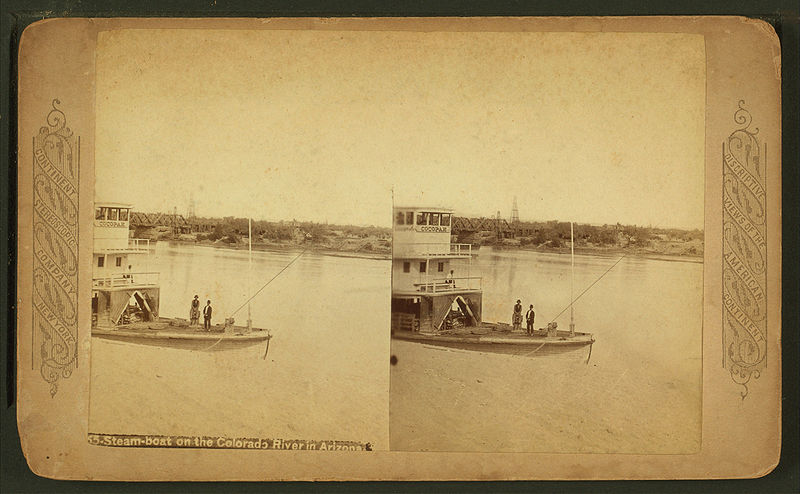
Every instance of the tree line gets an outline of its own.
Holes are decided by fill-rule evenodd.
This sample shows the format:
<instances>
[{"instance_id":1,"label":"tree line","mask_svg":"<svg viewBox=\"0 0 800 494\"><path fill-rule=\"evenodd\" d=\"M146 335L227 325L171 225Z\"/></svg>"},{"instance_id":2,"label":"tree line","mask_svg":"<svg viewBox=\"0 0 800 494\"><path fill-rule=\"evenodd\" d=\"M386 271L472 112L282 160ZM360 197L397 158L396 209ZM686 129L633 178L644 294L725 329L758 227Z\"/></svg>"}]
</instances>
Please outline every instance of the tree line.
<instances>
[{"instance_id":1,"label":"tree line","mask_svg":"<svg viewBox=\"0 0 800 494\"><path fill-rule=\"evenodd\" d=\"M629 246L648 247L655 242L665 241L680 242L689 242L693 240L703 241L704 233L701 229L686 230L674 228L664 228L617 224L593 225L576 223L573 227L576 247L598 246L603 247L625 247ZM515 238L524 246L529 245L559 248L568 246L570 241L570 223L554 220L542 222L523 222L511 226ZM488 236L483 239L483 243L489 244L502 242L502 238ZM468 241L468 235L459 236L459 241Z\"/></svg>"},{"instance_id":2,"label":"tree line","mask_svg":"<svg viewBox=\"0 0 800 494\"><path fill-rule=\"evenodd\" d=\"M252 222L253 242L268 241L272 242L299 241L323 244L337 238L346 237L365 238L387 236L391 236L391 229L372 226L340 225L307 221L274 221L256 220ZM228 243L237 243L248 237L248 219L229 216L216 220L213 230L207 233L201 233L197 235L197 240L209 240L214 241L221 240Z\"/></svg>"}]
</instances>

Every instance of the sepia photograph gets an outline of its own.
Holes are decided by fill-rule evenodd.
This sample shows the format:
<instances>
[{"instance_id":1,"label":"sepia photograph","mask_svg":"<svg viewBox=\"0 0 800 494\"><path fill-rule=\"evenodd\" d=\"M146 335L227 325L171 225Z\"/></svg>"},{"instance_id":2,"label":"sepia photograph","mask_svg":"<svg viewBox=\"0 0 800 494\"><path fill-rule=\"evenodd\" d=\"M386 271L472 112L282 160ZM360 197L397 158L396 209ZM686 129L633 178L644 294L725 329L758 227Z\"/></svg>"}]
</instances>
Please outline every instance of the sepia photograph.
<instances>
[{"instance_id":1,"label":"sepia photograph","mask_svg":"<svg viewBox=\"0 0 800 494\"><path fill-rule=\"evenodd\" d=\"M320 104L336 105L332 94L319 94L319 87L331 83L331 75L307 58L297 56L319 41L312 33L193 30L124 30L99 34L97 57L97 122L92 310L90 429L93 441L115 441L118 434L213 437L215 448L219 438L259 438L254 447L282 448L280 442L324 449L343 442L358 449L388 448L388 328L390 300L391 189L358 174L370 173L373 160L335 142L343 136L359 134L343 130L342 115L332 107L324 111ZM364 165L347 169L353 159Z\"/></svg>"},{"instance_id":2,"label":"sepia photograph","mask_svg":"<svg viewBox=\"0 0 800 494\"><path fill-rule=\"evenodd\" d=\"M370 447L380 444L379 413L388 409L391 449L406 450L688 453L699 448L702 311L704 59L702 38L687 35L530 33L437 34L401 33L123 30L99 35L93 287L91 430L97 433L280 434L330 437L352 428L347 438L367 436ZM119 421L132 401L152 411ZM391 387L386 380L391 332Z\"/></svg>"},{"instance_id":3,"label":"sepia photograph","mask_svg":"<svg viewBox=\"0 0 800 494\"><path fill-rule=\"evenodd\" d=\"M520 35L503 40L503 51L492 52L483 39L461 57L450 52L437 61L432 49L430 68L448 61L462 70L455 86L430 85L428 104L418 101L417 125L437 143L417 152L398 184L393 221L392 305L391 447L403 451L499 451L688 454L700 450L702 311L704 232L703 200L705 80L703 39L694 36L668 35L547 33ZM474 94L465 105L458 100L463 93Z\"/></svg>"}]
</instances>

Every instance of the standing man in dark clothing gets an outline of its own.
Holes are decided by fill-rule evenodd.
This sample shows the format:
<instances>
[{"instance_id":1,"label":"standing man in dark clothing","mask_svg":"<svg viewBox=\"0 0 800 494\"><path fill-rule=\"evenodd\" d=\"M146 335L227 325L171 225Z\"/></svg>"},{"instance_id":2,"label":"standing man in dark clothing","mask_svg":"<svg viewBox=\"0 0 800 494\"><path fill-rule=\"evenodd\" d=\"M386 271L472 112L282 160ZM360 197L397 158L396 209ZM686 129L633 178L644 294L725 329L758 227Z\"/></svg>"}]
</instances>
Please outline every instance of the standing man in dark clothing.
<instances>
[{"instance_id":1,"label":"standing man in dark clothing","mask_svg":"<svg viewBox=\"0 0 800 494\"><path fill-rule=\"evenodd\" d=\"M204 328L206 331L210 330L211 325L212 313L213 310L211 305L211 301L207 299L207 305L203 308L204 324Z\"/></svg>"},{"instance_id":2,"label":"standing man in dark clothing","mask_svg":"<svg viewBox=\"0 0 800 494\"><path fill-rule=\"evenodd\" d=\"M533 335L534 328L535 312L532 304L528 307L530 307L526 314L527 328L527 333L529 336Z\"/></svg>"}]
</instances>

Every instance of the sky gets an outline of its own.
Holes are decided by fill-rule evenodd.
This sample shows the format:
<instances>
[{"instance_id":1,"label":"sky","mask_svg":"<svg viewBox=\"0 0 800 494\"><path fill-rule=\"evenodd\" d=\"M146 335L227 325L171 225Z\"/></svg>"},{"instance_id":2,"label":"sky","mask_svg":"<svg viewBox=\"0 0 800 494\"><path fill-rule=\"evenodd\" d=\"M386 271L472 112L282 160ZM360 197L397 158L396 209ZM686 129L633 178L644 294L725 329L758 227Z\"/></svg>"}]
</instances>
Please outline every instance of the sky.
<instances>
[{"instance_id":1,"label":"sky","mask_svg":"<svg viewBox=\"0 0 800 494\"><path fill-rule=\"evenodd\" d=\"M95 199L132 203L137 211L187 211L191 197L198 215L250 217L269 220L294 219L348 224L390 226L392 202L398 205L421 204L448 207L463 215L509 217L515 196L522 220L552 220L688 228L703 228L705 58L703 36L681 34L330 31L173 29L101 31L97 51Z\"/></svg>"}]
</instances>

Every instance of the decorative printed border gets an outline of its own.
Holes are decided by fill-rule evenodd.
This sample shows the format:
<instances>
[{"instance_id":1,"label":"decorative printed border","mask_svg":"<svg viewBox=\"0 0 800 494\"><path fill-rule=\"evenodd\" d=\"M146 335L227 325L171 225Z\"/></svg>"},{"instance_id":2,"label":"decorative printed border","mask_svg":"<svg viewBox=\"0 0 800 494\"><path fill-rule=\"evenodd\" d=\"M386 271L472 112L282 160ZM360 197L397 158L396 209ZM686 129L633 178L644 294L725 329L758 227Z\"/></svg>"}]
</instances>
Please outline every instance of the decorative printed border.
<instances>
[{"instance_id":1,"label":"decorative printed border","mask_svg":"<svg viewBox=\"0 0 800 494\"><path fill-rule=\"evenodd\" d=\"M748 395L748 384L752 378L759 378L767 363L766 290L767 256L766 233L766 143L762 149L758 137L758 128L750 128L752 117L749 111L744 108L745 102L741 99L734 114L734 122L740 126L731 133L723 144L723 257L722 262L723 286L723 367L728 368L734 382L743 386L742 400Z\"/></svg>"},{"instance_id":2,"label":"decorative printed border","mask_svg":"<svg viewBox=\"0 0 800 494\"><path fill-rule=\"evenodd\" d=\"M39 365L41 375L50 386L50 396L56 396L59 378L69 378L78 364L77 352L78 274L78 200L80 149L80 141L66 125L66 116L58 107L60 101L54 98L51 109L46 118L46 124L33 139L33 305L32 364L34 369Z\"/></svg>"}]
</instances>

